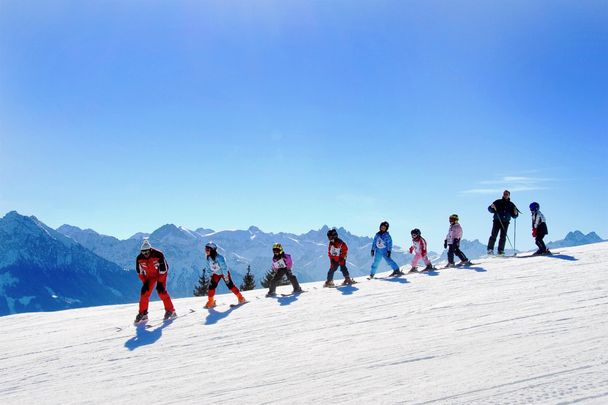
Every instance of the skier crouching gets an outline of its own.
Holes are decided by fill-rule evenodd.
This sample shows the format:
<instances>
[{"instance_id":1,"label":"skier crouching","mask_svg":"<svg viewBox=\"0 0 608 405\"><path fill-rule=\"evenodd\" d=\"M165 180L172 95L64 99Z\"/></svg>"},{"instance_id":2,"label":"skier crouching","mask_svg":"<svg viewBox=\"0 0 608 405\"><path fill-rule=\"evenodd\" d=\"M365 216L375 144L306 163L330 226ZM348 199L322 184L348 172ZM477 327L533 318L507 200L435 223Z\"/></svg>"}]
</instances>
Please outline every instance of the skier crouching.
<instances>
[{"instance_id":1,"label":"skier crouching","mask_svg":"<svg viewBox=\"0 0 608 405\"><path fill-rule=\"evenodd\" d=\"M216 303L214 299L216 289L220 280L223 280L227 287L235 294L238 299L238 304L242 304L247 302L245 298L242 295L240 291L233 282L229 271L228 270L224 257L217 252L217 245L213 242L208 242L205 246L206 259L212 274L211 275L210 283L208 291L208 301L204 308L208 309L216 306Z\"/></svg>"},{"instance_id":2,"label":"skier crouching","mask_svg":"<svg viewBox=\"0 0 608 405\"><path fill-rule=\"evenodd\" d=\"M276 296L276 290L277 284L281 281L284 276L287 276L293 287L293 294L301 293L302 290L298 282L297 278L292 272L293 261L290 255L284 252L283 246L279 243L275 243L272 248L273 252L272 265L274 276L270 282L268 294L267 292L266 297L272 297Z\"/></svg>"},{"instance_id":3,"label":"skier crouching","mask_svg":"<svg viewBox=\"0 0 608 405\"><path fill-rule=\"evenodd\" d=\"M148 309L150 297L153 289L156 284L156 292L163 302L165 310L164 320L174 319L177 315L170 297L166 289L167 277L169 267L162 252L152 247L148 239L144 238L139 254L136 259L136 270L140 279L143 284L141 289L139 305L139 311L135 319L134 324L143 323L148 320Z\"/></svg>"}]
</instances>

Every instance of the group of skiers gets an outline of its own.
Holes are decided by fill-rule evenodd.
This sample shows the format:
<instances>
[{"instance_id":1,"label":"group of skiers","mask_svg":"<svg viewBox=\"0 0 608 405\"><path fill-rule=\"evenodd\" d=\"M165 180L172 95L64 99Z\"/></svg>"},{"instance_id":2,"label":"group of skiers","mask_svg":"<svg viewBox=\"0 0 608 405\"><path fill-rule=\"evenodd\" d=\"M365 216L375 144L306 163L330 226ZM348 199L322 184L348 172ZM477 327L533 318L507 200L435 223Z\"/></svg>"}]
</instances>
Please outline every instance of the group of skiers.
<instances>
[{"instance_id":1,"label":"group of skiers","mask_svg":"<svg viewBox=\"0 0 608 405\"><path fill-rule=\"evenodd\" d=\"M148 318L148 306L152 289L156 286L157 293L163 302L165 310L164 320L169 320L178 316L166 288L167 275L169 267L162 252L152 247L149 240L145 238L136 261L136 269L142 284L138 313L135 319L135 324L144 323ZM210 308L217 306L214 297L219 281L223 280L226 285L237 298L239 305L247 302L232 279L224 258L217 250L217 245L213 242L208 242L205 246L205 255L211 275L207 302L203 308ZM505 190L501 199L495 201L487 208L493 215L493 225L487 248L488 255L492 255L499 232L498 255L503 255L508 228L511 218L517 218L520 212L510 200L510 192ZM390 276L399 276L404 274L397 263L391 257L393 242L388 230L390 225L387 221L383 221L374 237L370 254L373 259L368 279L374 279L379 263L384 259L393 271ZM327 233L330 265L324 287L335 287L333 279L334 274L339 268L344 278L342 285L348 285L356 283L350 276L346 263L348 245L340 238L336 229L332 228ZM286 276L292 284L294 295L303 292L297 279L292 271L293 261L290 255L285 252L281 243L273 243L272 268L274 275L270 282L267 297L275 297L277 284ZM460 243L463 233L457 213L449 216L450 225L443 246L447 249L448 262L445 268L471 265L470 261L460 249ZM413 255L409 272L416 272L418 263L421 259L426 266L420 271L432 270L433 266L427 255L427 242L422 236L419 228L411 229L412 244L408 252ZM544 236L548 234L545 218L537 201L530 204L532 218L532 235L538 248L534 255L550 254L543 241ZM457 265L454 261L454 255L461 259Z\"/></svg>"}]
</instances>

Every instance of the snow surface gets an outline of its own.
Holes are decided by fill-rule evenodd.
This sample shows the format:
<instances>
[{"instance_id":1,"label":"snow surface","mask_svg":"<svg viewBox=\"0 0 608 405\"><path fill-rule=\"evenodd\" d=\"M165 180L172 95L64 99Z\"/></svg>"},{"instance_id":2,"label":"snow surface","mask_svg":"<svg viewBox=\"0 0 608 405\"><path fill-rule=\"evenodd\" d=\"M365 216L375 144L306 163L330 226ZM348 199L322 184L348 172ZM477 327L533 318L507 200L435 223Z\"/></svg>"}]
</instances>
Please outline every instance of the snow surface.
<instances>
[{"instance_id":1,"label":"snow surface","mask_svg":"<svg viewBox=\"0 0 608 405\"><path fill-rule=\"evenodd\" d=\"M393 279L361 280L356 286L325 290L319 282L302 285L310 292L294 297L264 298L265 289L245 292L250 303L234 309L227 305L236 301L232 294L217 296L220 306L210 311L203 309L203 297L174 300L179 318L164 325L160 320L164 312L159 301L151 303L151 328L135 328L131 323L137 311L136 305L107 306L48 313L17 314L0 318L0 396L2 404L112 404L133 403L156 404L330 404L341 403L388 404L608 404L608 275L605 264L608 260L608 242L563 249L554 257L483 259L470 269L451 269ZM290 286L279 287L278 292L289 292Z\"/></svg>"}]
</instances>

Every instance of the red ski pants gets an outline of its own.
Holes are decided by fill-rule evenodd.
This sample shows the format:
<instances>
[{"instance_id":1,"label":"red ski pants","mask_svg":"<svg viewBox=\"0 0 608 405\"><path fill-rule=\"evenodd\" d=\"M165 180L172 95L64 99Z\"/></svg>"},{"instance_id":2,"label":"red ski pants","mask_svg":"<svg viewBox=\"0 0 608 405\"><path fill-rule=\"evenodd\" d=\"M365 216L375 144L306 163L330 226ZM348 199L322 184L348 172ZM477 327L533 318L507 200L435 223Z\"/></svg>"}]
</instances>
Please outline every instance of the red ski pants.
<instances>
[{"instance_id":1,"label":"red ski pants","mask_svg":"<svg viewBox=\"0 0 608 405\"><path fill-rule=\"evenodd\" d=\"M143 285L141 291L139 306L139 313L147 312L150 298L153 289L156 284L156 290L158 295L163 302L166 311L174 311L174 307L172 303L171 299L166 289L166 281L162 282L155 278L147 278L143 281Z\"/></svg>"}]
</instances>

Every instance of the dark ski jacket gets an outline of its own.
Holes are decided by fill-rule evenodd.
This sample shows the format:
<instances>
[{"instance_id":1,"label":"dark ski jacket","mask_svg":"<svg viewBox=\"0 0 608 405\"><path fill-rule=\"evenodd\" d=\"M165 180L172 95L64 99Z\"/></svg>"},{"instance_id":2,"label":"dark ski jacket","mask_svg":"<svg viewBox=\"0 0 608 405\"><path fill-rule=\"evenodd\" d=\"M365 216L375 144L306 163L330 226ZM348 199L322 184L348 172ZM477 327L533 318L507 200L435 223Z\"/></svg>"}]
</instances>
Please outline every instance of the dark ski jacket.
<instances>
[{"instance_id":1,"label":"dark ski jacket","mask_svg":"<svg viewBox=\"0 0 608 405\"><path fill-rule=\"evenodd\" d=\"M519 213L515 205L508 199L502 198L493 202L493 205L497 208L493 209L491 204L488 208L488 212L495 214L493 218L496 221L500 220L504 224L508 224L512 218L517 218Z\"/></svg>"}]
</instances>

